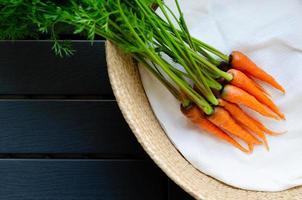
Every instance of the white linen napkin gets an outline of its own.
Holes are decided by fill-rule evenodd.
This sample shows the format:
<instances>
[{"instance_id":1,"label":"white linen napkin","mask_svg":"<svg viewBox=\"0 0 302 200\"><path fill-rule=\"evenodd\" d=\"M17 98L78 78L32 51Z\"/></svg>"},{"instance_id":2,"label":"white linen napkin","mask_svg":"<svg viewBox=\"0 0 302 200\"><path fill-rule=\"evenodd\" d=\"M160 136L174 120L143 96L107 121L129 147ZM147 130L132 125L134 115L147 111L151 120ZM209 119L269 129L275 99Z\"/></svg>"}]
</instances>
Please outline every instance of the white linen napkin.
<instances>
[{"instance_id":1,"label":"white linen napkin","mask_svg":"<svg viewBox=\"0 0 302 200\"><path fill-rule=\"evenodd\" d=\"M302 105L302 77L302 0L296 0L203 0L186 0L180 2L190 31L192 35L214 46L227 54L234 50L239 50L245 53L260 66L271 74L286 88L287 92L285 96L267 86L275 102L287 116L286 122L277 122L259 117L267 126L274 130L288 130L286 134L276 137L268 137L271 149L268 153L264 147L257 146L252 155L247 155L207 133L200 131L185 118L179 109L179 104L169 92L148 72L141 68L140 71L144 87L152 107L157 117L168 136L185 158L199 170L219 180L233 186L245 189L263 191L280 191L302 184ZM174 0L166 0L167 4L175 11Z\"/></svg>"}]
</instances>

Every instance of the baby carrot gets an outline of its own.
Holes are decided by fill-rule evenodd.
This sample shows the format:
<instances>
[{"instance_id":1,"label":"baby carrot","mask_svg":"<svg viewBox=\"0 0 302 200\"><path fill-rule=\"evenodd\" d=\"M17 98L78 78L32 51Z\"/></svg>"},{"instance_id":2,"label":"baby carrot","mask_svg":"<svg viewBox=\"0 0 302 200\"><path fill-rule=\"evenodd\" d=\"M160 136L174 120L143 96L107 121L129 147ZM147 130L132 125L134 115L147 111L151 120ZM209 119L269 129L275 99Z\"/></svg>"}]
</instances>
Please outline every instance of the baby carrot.
<instances>
[{"instance_id":1,"label":"baby carrot","mask_svg":"<svg viewBox=\"0 0 302 200\"><path fill-rule=\"evenodd\" d=\"M257 144L261 144L261 141L260 141L254 137L248 132L244 129L238 124L237 124L227 111L221 107L216 107L213 114L209 116L208 117L209 121L210 121L218 127L238 137L250 145Z\"/></svg>"},{"instance_id":2,"label":"baby carrot","mask_svg":"<svg viewBox=\"0 0 302 200\"><path fill-rule=\"evenodd\" d=\"M263 132L251 118L239 107L235 104L219 99L219 105L223 107L230 113L233 118L253 132L259 137L263 140L265 146L269 151L269 148L267 140L265 135Z\"/></svg>"},{"instance_id":3,"label":"baby carrot","mask_svg":"<svg viewBox=\"0 0 302 200\"><path fill-rule=\"evenodd\" d=\"M253 152L254 148L254 144L249 143L248 145L250 153L251 152Z\"/></svg>"},{"instance_id":4,"label":"baby carrot","mask_svg":"<svg viewBox=\"0 0 302 200\"><path fill-rule=\"evenodd\" d=\"M279 119L278 116L274 113L268 108L264 105L259 102L256 98L243 90L235 86L231 85L226 85L224 88L221 96L223 99L236 104L241 104L246 106L263 115L264 116L276 119L278 120Z\"/></svg>"},{"instance_id":5,"label":"baby carrot","mask_svg":"<svg viewBox=\"0 0 302 200\"><path fill-rule=\"evenodd\" d=\"M280 117L280 118L285 119L285 116L273 102L270 98L257 87L254 85L254 81L240 71L235 69L231 69L227 72L233 76L233 78L230 83L233 85L238 87L244 90L255 97L255 98L268 107Z\"/></svg>"},{"instance_id":6,"label":"baby carrot","mask_svg":"<svg viewBox=\"0 0 302 200\"><path fill-rule=\"evenodd\" d=\"M191 120L191 122L198 126L199 128L204 130L209 133L212 134L218 138L219 138L225 141L242 151L246 153L250 153L248 150L243 147L235 140L226 133L220 129L208 120L206 118L199 108L195 105L192 105L187 108L181 108L182 111L187 118Z\"/></svg>"},{"instance_id":7,"label":"baby carrot","mask_svg":"<svg viewBox=\"0 0 302 200\"><path fill-rule=\"evenodd\" d=\"M254 78L246 72L244 74L252 80L255 86L269 97L271 97L271 96L267 90L254 80Z\"/></svg>"},{"instance_id":8,"label":"baby carrot","mask_svg":"<svg viewBox=\"0 0 302 200\"><path fill-rule=\"evenodd\" d=\"M259 128L263 131L269 135L273 136L277 136L282 134L286 132L287 131L281 132L279 132L273 131L267 128L259 121L251 117L250 117Z\"/></svg>"},{"instance_id":9,"label":"baby carrot","mask_svg":"<svg viewBox=\"0 0 302 200\"><path fill-rule=\"evenodd\" d=\"M256 78L266 82L267 83L284 93L285 93L285 89L270 75L260 68L244 54L238 51L233 51L231 55L230 63L232 67L239 70L248 72L251 75Z\"/></svg>"}]
</instances>

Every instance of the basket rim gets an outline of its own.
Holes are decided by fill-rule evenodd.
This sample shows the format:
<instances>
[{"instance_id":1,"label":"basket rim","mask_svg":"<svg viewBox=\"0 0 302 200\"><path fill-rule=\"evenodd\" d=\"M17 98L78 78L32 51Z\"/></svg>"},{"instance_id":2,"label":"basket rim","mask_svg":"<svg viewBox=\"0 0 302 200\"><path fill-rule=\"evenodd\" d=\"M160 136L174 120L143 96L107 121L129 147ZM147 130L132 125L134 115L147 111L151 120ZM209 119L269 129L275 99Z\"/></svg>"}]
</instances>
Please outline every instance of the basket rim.
<instances>
[{"instance_id":1,"label":"basket rim","mask_svg":"<svg viewBox=\"0 0 302 200\"><path fill-rule=\"evenodd\" d=\"M302 186L279 192L263 192L244 190L230 186L214 178L207 175L200 171L191 164L186 159L177 149L172 143L160 125L150 105L142 85L137 67L130 56L123 53L113 44L106 40L106 54L108 75L112 89L119 107L125 119L139 143L156 164L163 170L165 174L183 189L192 196L197 199L207 200L222 199L227 200L236 197L253 200L260 199L278 200L279 199L294 200L302 199ZM121 77L120 75L129 69L131 76L135 77L131 83L139 85L137 89L138 94L142 95L142 99L146 101L144 106L149 106L148 111L153 116L149 116L151 120L150 121L155 119L157 124L156 126L158 133L163 133L168 141L165 141L170 151L168 152L174 154L169 156L175 156L181 164L177 167L171 166L167 160L168 158L159 154L160 150L156 149L156 145L152 145L145 136L145 134L148 129L142 129L142 127L138 127L134 117L132 109L129 109L129 100L125 98L125 94L129 88L122 88L119 86L125 86L121 83L127 82L126 77ZM198 184L205 186L209 185L210 186L204 189L198 187ZM191 179L196 177L197 180Z\"/></svg>"}]
</instances>

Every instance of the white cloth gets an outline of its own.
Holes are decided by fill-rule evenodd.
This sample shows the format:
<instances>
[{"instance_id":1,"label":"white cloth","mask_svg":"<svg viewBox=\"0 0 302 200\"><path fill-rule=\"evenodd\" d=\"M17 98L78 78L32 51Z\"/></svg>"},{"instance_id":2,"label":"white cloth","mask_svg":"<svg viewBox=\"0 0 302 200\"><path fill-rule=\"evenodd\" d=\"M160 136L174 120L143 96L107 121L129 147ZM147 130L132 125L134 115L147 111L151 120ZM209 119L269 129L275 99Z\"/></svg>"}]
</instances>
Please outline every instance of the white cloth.
<instances>
[{"instance_id":1,"label":"white cloth","mask_svg":"<svg viewBox=\"0 0 302 200\"><path fill-rule=\"evenodd\" d=\"M260 118L264 123L273 130L288 130L286 134L276 137L267 137L272 151L268 152L261 146L256 146L253 155L246 155L233 147L198 129L183 116L179 109L179 104L169 92L151 75L143 69L140 69L144 87L153 109L162 126L171 140L186 159L201 171L213 177L230 185L244 189L264 191L280 191L302 184L302 108L301 104L302 98L302 0L296 0L203 0L186 0L180 2L191 33L196 37L216 47L228 55L233 50L239 50L245 53L260 66L274 76L287 89L287 94L284 96L267 86L272 95L275 102L287 116L286 122L278 122ZM174 0L166 0L168 5L175 11Z\"/></svg>"}]
</instances>

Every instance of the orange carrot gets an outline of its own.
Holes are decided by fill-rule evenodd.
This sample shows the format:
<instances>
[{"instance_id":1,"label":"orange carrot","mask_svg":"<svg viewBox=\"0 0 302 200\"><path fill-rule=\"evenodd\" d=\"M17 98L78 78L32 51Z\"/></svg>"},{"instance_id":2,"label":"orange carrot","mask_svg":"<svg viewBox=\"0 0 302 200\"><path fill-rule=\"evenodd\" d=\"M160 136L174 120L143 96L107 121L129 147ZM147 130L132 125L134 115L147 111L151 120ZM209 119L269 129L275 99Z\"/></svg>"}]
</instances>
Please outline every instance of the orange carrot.
<instances>
[{"instance_id":1,"label":"orange carrot","mask_svg":"<svg viewBox=\"0 0 302 200\"><path fill-rule=\"evenodd\" d=\"M239 107L235 104L219 99L219 105L223 107L230 113L232 117L242 125L249 129L249 130L253 132L259 137L263 140L265 146L269 151L269 148L267 140L265 135L263 132L251 118Z\"/></svg>"},{"instance_id":2,"label":"orange carrot","mask_svg":"<svg viewBox=\"0 0 302 200\"><path fill-rule=\"evenodd\" d=\"M227 111L221 107L216 107L213 114L209 116L208 117L209 121L210 121L217 126L222 129L238 137L244 141L251 146L255 144L261 144L261 142L244 129L238 124L237 124Z\"/></svg>"},{"instance_id":3,"label":"orange carrot","mask_svg":"<svg viewBox=\"0 0 302 200\"><path fill-rule=\"evenodd\" d=\"M273 136L277 136L285 133L287 131L281 132L279 132L273 131L267 128L259 121L251 117L250 117L259 128L263 131L269 135Z\"/></svg>"},{"instance_id":4,"label":"orange carrot","mask_svg":"<svg viewBox=\"0 0 302 200\"><path fill-rule=\"evenodd\" d=\"M228 71L233 77L232 81L230 82L231 84L240 88L244 90L255 97L255 98L268 107L280 117L280 118L285 119L285 117L284 115L268 96L262 92L259 88L254 85L254 81L252 80L243 73L241 71L234 69L232 69Z\"/></svg>"},{"instance_id":5,"label":"orange carrot","mask_svg":"<svg viewBox=\"0 0 302 200\"><path fill-rule=\"evenodd\" d=\"M236 51L234 51L233 53L232 51L230 63L232 67L239 70L248 72L251 75L256 78L266 82L267 83L284 93L285 93L285 89L270 75L260 68L252 61L245 55L243 53Z\"/></svg>"},{"instance_id":6,"label":"orange carrot","mask_svg":"<svg viewBox=\"0 0 302 200\"><path fill-rule=\"evenodd\" d=\"M248 153L250 152L243 147L235 140L226 133L220 129L208 120L206 119L204 115L201 111L196 105L193 105L188 108L183 108L181 109L185 116L188 118L196 125L201 129L205 130L206 132L210 133L219 138L229 143L240 150L244 152Z\"/></svg>"},{"instance_id":7,"label":"orange carrot","mask_svg":"<svg viewBox=\"0 0 302 200\"><path fill-rule=\"evenodd\" d=\"M271 96L267 90L258 83L257 83L253 77L251 75L246 72L244 74L252 80L255 86L269 97L271 97Z\"/></svg>"},{"instance_id":8,"label":"orange carrot","mask_svg":"<svg viewBox=\"0 0 302 200\"><path fill-rule=\"evenodd\" d=\"M250 153L251 152L252 153L254 149L254 144L249 143L248 145Z\"/></svg>"},{"instance_id":9,"label":"orange carrot","mask_svg":"<svg viewBox=\"0 0 302 200\"><path fill-rule=\"evenodd\" d=\"M268 108L257 100L256 98L243 90L235 86L231 85L226 85L224 88L221 96L223 99L236 104L241 104L246 106L267 117L273 118L278 120L280 118Z\"/></svg>"}]
</instances>

